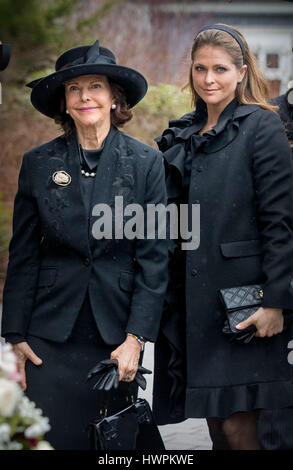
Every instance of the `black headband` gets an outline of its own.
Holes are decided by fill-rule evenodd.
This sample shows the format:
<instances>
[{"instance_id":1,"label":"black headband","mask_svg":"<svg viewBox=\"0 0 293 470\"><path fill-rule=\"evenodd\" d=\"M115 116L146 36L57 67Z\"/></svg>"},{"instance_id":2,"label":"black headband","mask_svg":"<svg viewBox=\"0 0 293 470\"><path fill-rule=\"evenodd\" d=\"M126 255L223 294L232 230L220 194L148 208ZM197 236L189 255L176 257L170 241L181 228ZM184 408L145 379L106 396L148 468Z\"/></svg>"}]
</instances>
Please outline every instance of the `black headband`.
<instances>
[{"instance_id":1,"label":"black headband","mask_svg":"<svg viewBox=\"0 0 293 470\"><path fill-rule=\"evenodd\" d=\"M245 47L243 42L240 36L233 30L226 26L218 24L214 24L212 25L208 25L203 27L197 34L195 38L202 32L208 30L214 29L224 31L231 35L238 43L241 49L243 57L243 63L245 60Z\"/></svg>"}]
</instances>

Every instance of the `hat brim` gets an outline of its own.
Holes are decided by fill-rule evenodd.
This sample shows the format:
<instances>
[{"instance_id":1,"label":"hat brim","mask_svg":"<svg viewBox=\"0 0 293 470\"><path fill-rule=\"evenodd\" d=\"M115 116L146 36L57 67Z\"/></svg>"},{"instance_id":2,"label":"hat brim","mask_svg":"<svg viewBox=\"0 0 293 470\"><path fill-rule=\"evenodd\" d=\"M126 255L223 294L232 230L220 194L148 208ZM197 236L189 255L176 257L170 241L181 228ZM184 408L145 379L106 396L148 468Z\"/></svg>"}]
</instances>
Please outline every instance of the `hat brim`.
<instances>
[{"instance_id":1,"label":"hat brim","mask_svg":"<svg viewBox=\"0 0 293 470\"><path fill-rule=\"evenodd\" d=\"M92 74L103 75L112 80L123 87L128 105L132 108L145 96L148 86L147 82L143 75L137 71L128 67L111 64L80 64L73 67L55 72L39 80L33 88L31 94L31 102L36 109L43 114L49 117L54 118L59 112L61 94L64 82L79 76Z\"/></svg>"}]
</instances>

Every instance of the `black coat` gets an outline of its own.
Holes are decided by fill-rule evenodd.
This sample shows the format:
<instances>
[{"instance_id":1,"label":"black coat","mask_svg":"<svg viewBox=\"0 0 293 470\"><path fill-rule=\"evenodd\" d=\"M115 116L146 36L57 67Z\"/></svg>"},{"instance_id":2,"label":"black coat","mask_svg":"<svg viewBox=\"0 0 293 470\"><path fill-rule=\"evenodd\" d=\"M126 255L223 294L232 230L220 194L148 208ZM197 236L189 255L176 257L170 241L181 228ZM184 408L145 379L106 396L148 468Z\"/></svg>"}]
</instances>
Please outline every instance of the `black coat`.
<instances>
[{"instance_id":1,"label":"black coat","mask_svg":"<svg viewBox=\"0 0 293 470\"><path fill-rule=\"evenodd\" d=\"M97 218L91 215L89 221L81 194L80 181L81 176L77 142L74 134L67 138L59 137L28 152L24 156L19 178L19 186L15 201L13 224L13 235L10 245L10 255L3 299L2 335L16 333L24 336L28 334L63 343L69 336L88 289L93 311L103 340L108 344L120 344L125 338L125 332L131 332L145 337L152 341L156 339L160 321L163 298L167 282L167 249L165 240L148 240L108 239L96 240L92 235L91 229ZM114 129L103 150L97 172L91 205L105 203L114 208L114 196L123 196L123 204L136 203L144 206L148 203L165 203L166 193L164 182L164 171L161 153L121 132ZM73 178L68 186L57 185L52 179L53 172L63 169Z\"/></svg>"},{"instance_id":2,"label":"black coat","mask_svg":"<svg viewBox=\"0 0 293 470\"><path fill-rule=\"evenodd\" d=\"M287 94L283 94L270 100L271 104L279 106L279 109L278 113L285 127L286 133L288 138L292 145L293 137L293 109L292 104L290 107L287 101Z\"/></svg>"},{"instance_id":3,"label":"black coat","mask_svg":"<svg viewBox=\"0 0 293 470\"><path fill-rule=\"evenodd\" d=\"M171 258L171 282L163 321L162 337L157 346L154 406L158 422L178 421L186 417L227 416L234 412L262 408L276 408L293 404L293 371L287 360L287 343L293 337L290 329L272 338L257 338L249 345L229 343L222 332L225 314L218 295L219 288L264 283L263 307L293 309L293 168L290 148L282 125L278 116L255 105L239 105L235 99L223 111L214 129L201 136L197 134L207 120L203 104L198 107L198 112L187 115L178 121L173 121L158 141L160 149L164 152L168 173L167 184L169 200L178 201L182 196L187 176L190 171L186 197L189 205L200 204L200 245L198 249L185 252L186 262L182 263L183 254L177 246ZM174 403L168 408L164 399L172 385L172 366L175 362L173 350L186 348L186 357L181 362L182 377L178 379L178 366L173 376L177 375L177 390L186 380L178 402L177 413ZM181 346L176 330L186 322L185 337ZM179 272L183 263L185 270L181 278L173 274ZM166 336L172 346L168 353ZM168 369L168 378L164 373Z\"/></svg>"}]
</instances>

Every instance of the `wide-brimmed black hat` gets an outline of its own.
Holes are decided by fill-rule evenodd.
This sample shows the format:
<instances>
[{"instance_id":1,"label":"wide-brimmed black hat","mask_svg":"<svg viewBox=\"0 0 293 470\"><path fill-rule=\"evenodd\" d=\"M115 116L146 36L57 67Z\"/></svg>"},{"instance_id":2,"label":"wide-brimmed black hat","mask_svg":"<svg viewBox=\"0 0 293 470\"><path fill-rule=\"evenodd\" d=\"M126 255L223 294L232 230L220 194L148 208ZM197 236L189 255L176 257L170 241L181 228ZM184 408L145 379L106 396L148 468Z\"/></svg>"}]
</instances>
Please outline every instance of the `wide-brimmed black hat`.
<instances>
[{"instance_id":1,"label":"wide-brimmed black hat","mask_svg":"<svg viewBox=\"0 0 293 470\"><path fill-rule=\"evenodd\" d=\"M96 41L92 46L88 45L71 48L65 52L57 59L55 67L55 72L47 76L31 82L26 85L32 89L31 96L31 102L36 109L45 115L52 118L56 115L60 113L60 100L63 95L64 89L64 82L79 76L93 74L104 75L123 87L128 105L131 107L135 106L145 95L148 87L147 82L143 75L134 69L116 64L116 60L115 56L109 49L99 46L99 41Z\"/></svg>"}]
</instances>

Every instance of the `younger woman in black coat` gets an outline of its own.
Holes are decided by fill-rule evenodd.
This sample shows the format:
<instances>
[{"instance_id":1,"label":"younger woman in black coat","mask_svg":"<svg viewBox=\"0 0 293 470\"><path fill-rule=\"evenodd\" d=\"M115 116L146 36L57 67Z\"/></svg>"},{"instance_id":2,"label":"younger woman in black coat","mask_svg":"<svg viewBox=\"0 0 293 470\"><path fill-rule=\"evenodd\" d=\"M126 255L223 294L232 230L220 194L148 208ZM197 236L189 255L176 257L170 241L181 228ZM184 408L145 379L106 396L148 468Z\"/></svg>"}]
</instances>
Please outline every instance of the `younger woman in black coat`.
<instances>
[{"instance_id":1,"label":"younger woman in black coat","mask_svg":"<svg viewBox=\"0 0 293 470\"><path fill-rule=\"evenodd\" d=\"M162 325L162 332L156 348L156 369L154 399L154 409L159 423L176 422L188 418L206 418L215 448L246 449L259 449L257 434L257 410L293 406L293 369L287 359L287 346L293 335L292 328L283 329L286 311L293 308L293 170L290 148L275 107L267 103L268 87L260 72L243 36L235 28L224 25L211 25L203 28L196 36L192 47L189 83L192 94L195 111L170 124L158 141L160 150L164 153L167 171L167 189L169 202L193 204L200 204L200 246L196 249L183 251L179 242L171 246L170 279ZM247 320L238 325L239 331L253 324L256 329L256 337L248 344L238 341L230 343L222 331L226 315L219 298L219 289L255 284L263 284L263 296L260 308ZM170 395L170 403L166 404L166 394ZM183 341L178 334L182 330Z\"/></svg>"}]
</instances>

